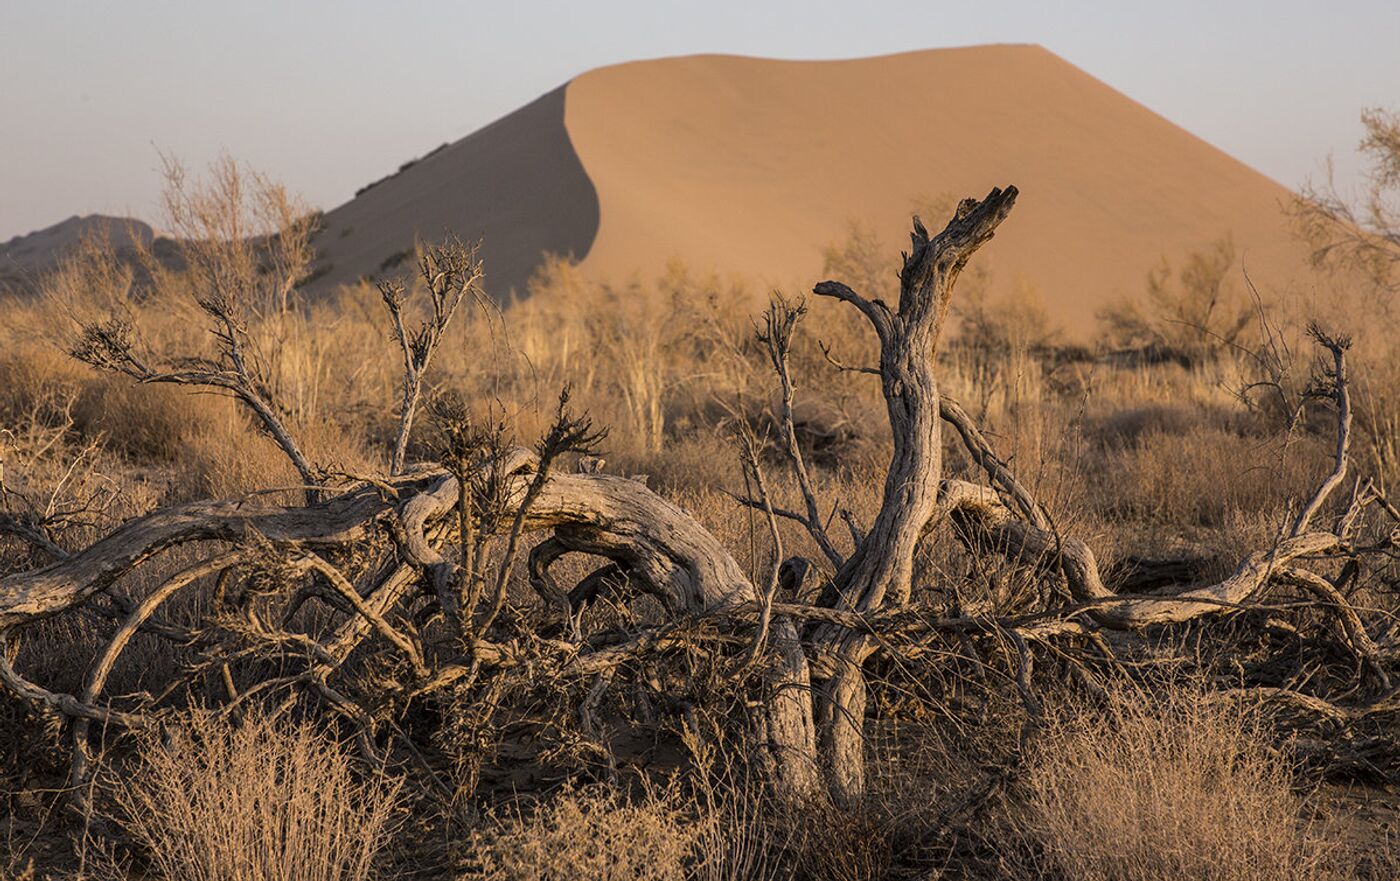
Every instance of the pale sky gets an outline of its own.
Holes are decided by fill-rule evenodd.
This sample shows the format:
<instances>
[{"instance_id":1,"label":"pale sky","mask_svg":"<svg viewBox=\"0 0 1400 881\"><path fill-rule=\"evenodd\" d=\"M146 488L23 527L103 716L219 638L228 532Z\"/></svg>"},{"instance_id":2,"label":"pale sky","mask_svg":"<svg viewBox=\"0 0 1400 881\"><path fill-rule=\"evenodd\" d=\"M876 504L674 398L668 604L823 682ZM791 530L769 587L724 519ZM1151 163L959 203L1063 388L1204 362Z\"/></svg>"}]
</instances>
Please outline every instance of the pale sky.
<instances>
[{"instance_id":1,"label":"pale sky","mask_svg":"<svg viewBox=\"0 0 1400 881\"><path fill-rule=\"evenodd\" d=\"M320 208L335 208L361 186L445 141L457 139L592 67L641 58L709 52L784 58L836 58L995 42L1036 42L1289 187L1321 178L1330 153L1343 183L1358 183L1359 111L1370 105L1400 110L1400 0L1176 0L1091 3L1065 0L831 1L498 0L494 2L268 2L0 0L0 241L78 214L104 212L158 221L158 149L198 168L224 152L276 177Z\"/></svg>"}]
</instances>

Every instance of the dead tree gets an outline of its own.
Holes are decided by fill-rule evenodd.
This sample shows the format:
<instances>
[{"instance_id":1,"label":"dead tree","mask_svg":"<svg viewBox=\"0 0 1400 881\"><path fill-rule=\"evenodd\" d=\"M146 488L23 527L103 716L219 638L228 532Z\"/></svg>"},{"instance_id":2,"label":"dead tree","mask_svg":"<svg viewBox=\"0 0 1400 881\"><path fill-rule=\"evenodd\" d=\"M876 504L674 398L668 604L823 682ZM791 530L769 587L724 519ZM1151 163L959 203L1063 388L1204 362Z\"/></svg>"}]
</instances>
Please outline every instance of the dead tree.
<instances>
[{"instance_id":1,"label":"dead tree","mask_svg":"<svg viewBox=\"0 0 1400 881\"><path fill-rule=\"evenodd\" d=\"M842 283L827 280L814 288L817 295L837 298L859 309L872 326L880 343L880 379L895 450L886 475L881 507L864 539L834 578L838 609L867 614L908 602L912 588L914 553L937 509L937 490L942 474L940 395L936 372L936 355L957 278L975 251L991 239L997 226L1009 215L1017 196L1017 188L993 189L983 201L964 199L943 231L932 237L917 218L900 274L900 296L896 311L879 300L868 300ZM855 803L864 792L863 760L866 689L861 667L876 645L869 635L827 625L814 638L814 667L826 684L821 696L820 727L833 796L840 802Z\"/></svg>"},{"instance_id":2,"label":"dead tree","mask_svg":"<svg viewBox=\"0 0 1400 881\"><path fill-rule=\"evenodd\" d=\"M72 272L74 288L89 284L110 290L65 290L61 280L50 294L69 301L98 296L123 304L104 320L83 321L70 354L97 369L123 374L140 383L188 386L234 397L294 466L311 499L323 478L296 438L292 416L286 407L277 364L283 324L294 310L293 291L309 276L315 255L310 242L317 217L267 178L246 172L227 157L214 164L209 182L189 184L181 164L165 157L167 219L177 236L173 261L141 243L134 246L134 269L105 242L87 242L58 276ZM151 352L132 321L126 295L139 276L154 290L168 284L180 286L204 315L215 352Z\"/></svg>"},{"instance_id":3,"label":"dead tree","mask_svg":"<svg viewBox=\"0 0 1400 881\"><path fill-rule=\"evenodd\" d=\"M426 373L448 327L467 295L481 298L481 283L484 273L475 245L467 249L460 241L449 240L441 244L420 248L418 263L419 274L429 294L431 313L411 334L406 327L404 315L407 288L400 280L379 281L378 288L391 318L392 334L402 352L403 384L399 423L390 465L390 475L402 472L417 409L421 399Z\"/></svg>"},{"instance_id":4,"label":"dead tree","mask_svg":"<svg viewBox=\"0 0 1400 881\"><path fill-rule=\"evenodd\" d=\"M939 390L935 356L958 274L1010 213L1018 193L1011 187L962 203L942 231L932 236L917 219L893 307L829 280L814 290L859 309L879 339L879 366L856 368L880 381L894 446L879 510L867 529L848 517L853 550L846 556L828 534L792 427L793 382L786 359L800 311L780 303L770 312L761 335L780 386L781 443L804 499L798 511L771 497L754 449L744 455L757 493L743 504L803 524L832 568L816 602L778 602L774 584L784 573L814 569L795 560L756 586L729 551L694 519L640 482L603 473L591 459L573 473L560 466L568 454L588 454L599 434L562 399L553 429L532 449L506 445L502 432L453 417L442 461L324 489L324 498L298 508L251 500L198 502L155 511L41 567L0 576L0 678L14 693L74 719L75 783L83 777L87 733L93 724L130 727L157 724L171 703L162 693L108 698L104 682L133 633L144 632L200 645L209 669L221 666L228 706L286 695L301 696L354 726L369 753L384 747L383 707L420 701L463 684L546 669L552 677L591 679L599 688L639 661L700 652L737 655L734 676L755 670L759 757L778 794L797 801L825 796L852 806L863 797L868 663L872 655L920 640L987 637L1015 647L1018 685L1031 709L1031 654L1054 640L1088 638L1105 628L1131 632L1241 609L1272 584L1297 585L1338 621L1343 638L1376 680L1367 702L1345 706L1280 689L1282 697L1347 720L1394 708L1388 669L1395 646L1374 637L1334 583L1308 566L1394 550L1395 532L1364 545L1358 524L1368 511L1397 512L1362 483L1330 529L1313 525L1347 473L1350 424L1345 341L1315 334L1332 361L1313 391L1337 409L1335 466L1272 545L1248 555L1233 575L1214 585L1147 597L1121 596L1107 588L1089 545L1062 533L961 408ZM943 606L914 605L914 554L933 526L947 519L974 553L998 553L1067 585L1072 602L1013 617L967 616ZM36 622L97 602L130 573L177 545L200 549L199 560L120 612L121 623L78 694L58 693L26 677L5 647ZM541 535L526 559L531 584L560 624L528 634L502 622L506 583L528 534ZM584 632L578 623L587 605L609 591L620 604L631 601L623 586L656 600L665 613L659 622L629 631ZM160 617L161 605L212 576L219 620L192 632ZM987 483L945 480L941 466L942 424L951 424ZM349 688L344 667L357 647L373 644L384 660L373 702ZM240 652L275 650L285 662L277 676L239 685L227 671ZM559 585L554 564L571 553L596 559L591 573L570 588ZM297 611L306 603L322 604L335 622L329 630L298 627ZM406 361L404 415L411 412L417 363Z\"/></svg>"}]
</instances>

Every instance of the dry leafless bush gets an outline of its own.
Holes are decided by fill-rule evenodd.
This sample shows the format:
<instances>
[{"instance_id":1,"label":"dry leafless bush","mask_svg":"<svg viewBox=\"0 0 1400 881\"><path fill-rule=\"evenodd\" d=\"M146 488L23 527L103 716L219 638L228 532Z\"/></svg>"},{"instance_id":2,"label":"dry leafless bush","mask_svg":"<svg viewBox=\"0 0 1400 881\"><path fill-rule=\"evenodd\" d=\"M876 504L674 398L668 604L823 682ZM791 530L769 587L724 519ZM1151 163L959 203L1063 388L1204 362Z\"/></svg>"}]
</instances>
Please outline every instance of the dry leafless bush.
<instances>
[{"instance_id":1,"label":"dry leafless bush","mask_svg":"<svg viewBox=\"0 0 1400 881\"><path fill-rule=\"evenodd\" d=\"M479 865L469 866L465 877L478 877L488 881L568 881L586 879L601 881L685 881L697 841L697 827L663 795L650 795L632 805L614 791L605 789L589 791L566 791L557 794L528 813L516 812L499 818L472 838L470 850Z\"/></svg>"},{"instance_id":2,"label":"dry leafless bush","mask_svg":"<svg viewBox=\"0 0 1400 881\"><path fill-rule=\"evenodd\" d=\"M1186 878L1250 881L1335 878L1334 842L1327 827L1308 818L1304 798L1295 791L1291 764L1273 748L1272 736L1244 706L1198 684L1164 689L1118 686L1103 704L1063 703L1051 709L1027 765L1025 832L1043 852L1045 860L1065 877L1093 881L1163 881Z\"/></svg>"},{"instance_id":3,"label":"dry leafless bush","mask_svg":"<svg viewBox=\"0 0 1400 881\"><path fill-rule=\"evenodd\" d=\"M1198 363L1232 347L1246 342L1255 322L1256 307L1238 278L1234 245L1228 237L1186 257L1184 265L1174 271L1166 261L1148 273L1143 299L1129 298L1105 307L1098 315L1106 330L1109 344L1122 349L1135 350L1163 359L1176 359L1186 363Z\"/></svg>"},{"instance_id":4,"label":"dry leafless bush","mask_svg":"<svg viewBox=\"0 0 1400 881\"><path fill-rule=\"evenodd\" d=\"M358 770L345 749L308 724L253 712L234 722L212 712L196 710L162 732L143 735L136 744L136 759L106 768L106 788L115 805L118 822L139 848L138 860L148 866L147 872L166 881L362 881L374 877L375 859L389 839L400 790L397 782ZM128 877L113 864L113 877Z\"/></svg>"},{"instance_id":5,"label":"dry leafless bush","mask_svg":"<svg viewBox=\"0 0 1400 881\"><path fill-rule=\"evenodd\" d=\"M1326 183L1306 187L1293 206L1293 214L1303 237L1312 245L1314 261L1320 265L1358 270L1371 285L1365 303L1386 318L1395 319L1394 296L1400 276L1400 206L1396 205L1400 189L1400 113L1371 107L1363 112L1360 118L1366 133L1359 148L1370 164L1368 183L1358 201L1337 188L1330 174Z\"/></svg>"}]
</instances>

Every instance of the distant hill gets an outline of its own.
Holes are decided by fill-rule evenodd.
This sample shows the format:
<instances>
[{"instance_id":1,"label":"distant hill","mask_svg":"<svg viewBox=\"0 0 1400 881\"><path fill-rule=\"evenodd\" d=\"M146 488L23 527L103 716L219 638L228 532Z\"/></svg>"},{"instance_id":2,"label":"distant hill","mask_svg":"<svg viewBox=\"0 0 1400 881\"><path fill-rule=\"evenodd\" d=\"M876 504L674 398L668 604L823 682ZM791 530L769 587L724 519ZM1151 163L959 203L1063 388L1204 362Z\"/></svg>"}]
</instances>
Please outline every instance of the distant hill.
<instances>
[{"instance_id":1,"label":"distant hill","mask_svg":"<svg viewBox=\"0 0 1400 881\"><path fill-rule=\"evenodd\" d=\"M871 225L890 247L892 272L915 204L948 195L982 195L993 186L1014 182L1024 195L985 259L997 287L1025 281L1038 288L1054 316L1076 334L1092 327L1094 311L1107 300L1142 289L1145 272L1165 257L1178 260L1229 233L1253 280L1269 290L1314 283L1282 210L1290 191L1038 46L1000 45L916 52L862 60L797 62L725 56L695 56L624 64L587 72L514 113L401 169L328 214L319 242L322 287L396 269L417 236L484 235L489 284L497 294L522 289L545 251L575 255L585 272L612 279L659 273L669 259L747 276L764 285L808 288L821 271L823 246L844 238L853 219Z\"/></svg>"},{"instance_id":2,"label":"distant hill","mask_svg":"<svg viewBox=\"0 0 1400 881\"><path fill-rule=\"evenodd\" d=\"M149 225L131 218L100 215L75 216L48 227L0 243L0 288L8 287L24 290L32 288L41 276L52 269L87 237L106 236L118 250L129 248L138 241L149 247L160 234Z\"/></svg>"}]
</instances>

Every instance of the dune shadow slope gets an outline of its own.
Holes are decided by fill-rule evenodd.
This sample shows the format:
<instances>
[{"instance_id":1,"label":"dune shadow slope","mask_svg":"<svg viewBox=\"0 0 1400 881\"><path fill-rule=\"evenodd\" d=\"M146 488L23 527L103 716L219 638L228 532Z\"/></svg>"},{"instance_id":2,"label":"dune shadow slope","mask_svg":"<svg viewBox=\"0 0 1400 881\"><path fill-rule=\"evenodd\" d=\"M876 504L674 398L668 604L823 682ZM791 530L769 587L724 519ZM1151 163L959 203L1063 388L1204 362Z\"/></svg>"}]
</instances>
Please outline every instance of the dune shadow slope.
<instances>
[{"instance_id":1,"label":"dune shadow slope","mask_svg":"<svg viewBox=\"0 0 1400 881\"><path fill-rule=\"evenodd\" d=\"M469 239L482 238L488 290L502 300L513 290L523 295L527 281L547 253L586 257L597 233L599 218L598 197L574 150L564 124L566 84L505 117L402 168L398 172L361 190L354 199L326 214L323 230L317 235L318 269L311 290L323 290L364 277L371 279L409 271L415 239L434 240L450 233Z\"/></svg>"}]
</instances>

